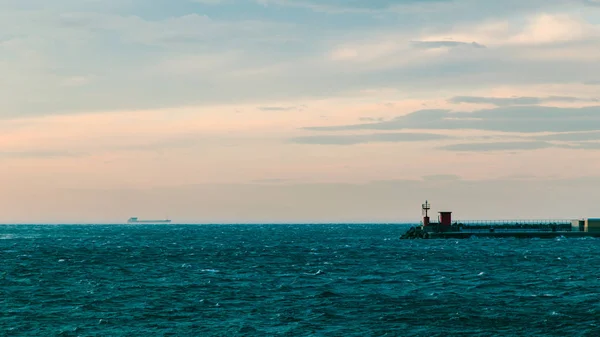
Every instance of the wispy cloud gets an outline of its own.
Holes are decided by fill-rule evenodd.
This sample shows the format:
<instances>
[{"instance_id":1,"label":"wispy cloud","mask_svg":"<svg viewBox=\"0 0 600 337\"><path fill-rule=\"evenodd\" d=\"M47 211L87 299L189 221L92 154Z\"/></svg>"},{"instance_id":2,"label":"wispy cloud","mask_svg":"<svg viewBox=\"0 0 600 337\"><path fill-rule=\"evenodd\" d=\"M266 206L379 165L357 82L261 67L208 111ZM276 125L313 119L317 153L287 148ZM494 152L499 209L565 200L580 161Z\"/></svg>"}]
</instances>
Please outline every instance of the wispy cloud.
<instances>
[{"instance_id":1,"label":"wispy cloud","mask_svg":"<svg viewBox=\"0 0 600 337\"><path fill-rule=\"evenodd\" d=\"M311 10L317 12L321 12L333 14L356 13L368 13L372 14L379 13L392 9L398 6L398 2L390 0L376 1L370 1L366 2L329 0L320 1L306 0L255 0L260 4L267 6L282 6L299 8ZM450 0L426 0L425 2L418 0L405 0L402 5L414 5L425 6L429 3L446 2Z\"/></svg>"},{"instance_id":2,"label":"wispy cloud","mask_svg":"<svg viewBox=\"0 0 600 337\"><path fill-rule=\"evenodd\" d=\"M600 150L600 142L579 142L573 145L572 144L572 148L577 149L598 150Z\"/></svg>"},{"instance_id":3,"label":"wispy cloud","mask_svg":"<svg viewBox=\"0 0 600 337\"><path fill-rule=\"evenodd\" d=\"M259 107L259 110L266 111L289 111L298 110L299 108L300 107L281 106L265 106L263 107Z\"/></svg>"},{"instance_id":4,"label":"wispy cloud","mask_svg":"<svg viewBox=\"0 0 600 337\"><path fill-rule=\"evenodd\" d=\"M577 108L566 108L531 106L510 106L491 109L479 110L472 112L453 112L449 110L420 110L385 122L319 127L307 127L303 129L318 131L355 130L402 130L413 129L448 130L465 129L510 132L559 132L600 130L600 106Z\"/></svg>"},{"instance_id":5,"label":"wispy cloud","mask_svg":"<svg viewBox=\"0 0 600 337\"><path fill-rule=\"evenodd\" d=\"M443 150L454 151L468 151L472 152L491 151L503 151L526 150L542 149L547 148L559 146L548 142L534 141L529 141L527 142L500 142L478 143L466 143L447 145L439 148Z\"/></svg>"},{"instance_id":6,"label":"wispy cloud","mask_svg":"<svg viewBox=\"0 0 600 337\"><path fill-rule=\"evenodd\" d=\"M385 120L385 119L381 117L377 118L373 117L360 117L359 120L365 122L381 122Z\"/></svg>"},{"instance_id":7,"label":"wispy cloud","mask_svg":"<svg viewBox=\"0 0 600 337\"><path fill-rule=\"evenodd\" d=\"M476 142L452 144L438 147L437 149L448 151L467 152L490 152L505 151L509 152L520 151L535 150L553 148L576 150L600 150L600 142L595 142L583 141L566 143L562 142L557 143L544 141L496 141L492 142Z\"/></svg>"},{"instance_id":8,"label":"wispy cloud","mask_svg":"<svg viewBox=\"0 0 600 337\"><path fill-rule=\"evenodd\" d=\"M215 5L222 4L228 2L228 0L191 0L192 2L209 5Z\"/></svg>"},{"instance_id":9,"label":"wispy cloud","mask_svg":"<svg viewBox=\"0 0 600 337\"><path fill-rule=\"evenodd\" d=\"M252 183L261 184L286 184L293 183L298 180L295 179L281 178L269 178L265 179L257 179L252 181Z\"/></svg>"},{"instance_id":10,"label":"wispy cloud","mask_svg":"<svg viewBox=\"0 0 600 337\"><path fill-rule=\"evenodd\" d=\"M458 103L492 104L498 106L525 105L538 105L551 102L598 102L598 99L594 98L583 98L564 96L534 97L488 97L466 96L457 96L450 99L449 101L453 103Z\"/></svg>"},{"instance_id":11,"label":"wispy cloud","mask_svg":"<svg viewBox=\"0 0 600 337\"><path fill-rule=\"evenodd\" d=\"M576 132L558 133L547 135L536 136L535 138L540 140L559 141L600 141L600 131L596 131L592 132Z\"/></svg>"},{"instance_id":12,"label":"wispy cloud","mask_svg":"<svg viewBox=\"0 0 600 337\"><path fill-rule=\"evenodd\" d=\"M453 41L412 41L411 44L415 47L425 49L430 49L444 47L463 47L482 48L486 48L485 46L476 42L472 42L468 43L469 42Z\"/></svg>"},{"instance_id":13,"label":"wispy cloud","mask_svg":"<svg viewBox=\"0 0 600 337\"><path fill-rule=\"evenodd\" d=\"M389 142L413 142L446 139L450 138L449 136L427 133L374 133L376 134L356 135L322 135L297 137L290 139L291 142L305 144L338 145L350 145L366 143Z\"/></svg>"},{"instance_id":14,"label":"wispy cloud","mask_svg":"<svg viewBox=\"0 0 600 337\"><path fill-rule=\"evenodd\" d=\"M422 179L426 181L457 181L461 180L461 177L457 175L449 174L440 174L436 175L431 175L423 176Z\"/></svg>"}]
</instances>

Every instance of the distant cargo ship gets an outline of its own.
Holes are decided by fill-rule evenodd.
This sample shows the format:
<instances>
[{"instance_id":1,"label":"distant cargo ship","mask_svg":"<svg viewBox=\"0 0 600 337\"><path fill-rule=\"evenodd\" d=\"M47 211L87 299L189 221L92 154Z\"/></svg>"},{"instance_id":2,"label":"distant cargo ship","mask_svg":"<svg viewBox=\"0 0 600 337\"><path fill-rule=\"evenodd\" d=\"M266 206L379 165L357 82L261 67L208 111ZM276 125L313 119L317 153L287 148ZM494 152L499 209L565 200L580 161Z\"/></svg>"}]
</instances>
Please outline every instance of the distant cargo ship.
<instances>
[{"instance_id":1,"label":"distant cargo ship","mask_svg":"<svg viewBox=\"0 0 600 337\"><path fill-rule=\"evenodd\" d=\"M132 217L128 219L127 223L140 224L158 224L169 223L172 221L168 219L160 220L140 220L136 217Z\"/></svg>"}]
</instances>

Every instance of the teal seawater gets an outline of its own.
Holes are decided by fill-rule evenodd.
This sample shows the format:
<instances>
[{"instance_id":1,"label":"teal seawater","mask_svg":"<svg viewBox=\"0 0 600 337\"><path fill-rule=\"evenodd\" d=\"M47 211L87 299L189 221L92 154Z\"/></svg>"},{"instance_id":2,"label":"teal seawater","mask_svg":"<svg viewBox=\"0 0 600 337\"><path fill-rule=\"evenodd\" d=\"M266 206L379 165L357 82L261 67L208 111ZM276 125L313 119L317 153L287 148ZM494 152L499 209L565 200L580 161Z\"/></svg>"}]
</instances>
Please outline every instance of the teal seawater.
<instances>
[{"instance_id":1,"label":"teal seawater","mask_svg":"<svg viewBox=\"0 0 600 337\"><path fill-rule=\"evenodd\" d=\"M534 336L600 336L600 239L533 239L397 240L408 226L387 224L353 225L0 225L0 331L7 336Z\"/></svg>"}]
</instances>

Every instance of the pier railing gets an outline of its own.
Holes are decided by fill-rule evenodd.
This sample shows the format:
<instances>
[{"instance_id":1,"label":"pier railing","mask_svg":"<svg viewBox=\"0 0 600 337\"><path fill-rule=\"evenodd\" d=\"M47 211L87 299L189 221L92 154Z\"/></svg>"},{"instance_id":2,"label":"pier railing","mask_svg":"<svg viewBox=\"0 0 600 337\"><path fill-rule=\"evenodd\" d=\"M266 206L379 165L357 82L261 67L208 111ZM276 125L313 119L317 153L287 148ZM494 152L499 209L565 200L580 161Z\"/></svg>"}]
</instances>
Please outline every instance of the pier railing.
<instances>
[{"instance_id":1,"label":"pier railing","mask_svg":"<svg viewBox=\"0 0 600 337\"><path fill-rule=\"evenodd\" d=\"M451 222L454 224L461 224L466 227L475 226L517 226L521 225L532 226L555 225L571 225L571 220L559 219L537 219L533 220L521 219L515 219L513 220L455 220Z\"/></svg>"},{"instance_id":2,"label":"pier railing","mask_svg":"<svg viewBox=\"0 0 600 337\"><path fill-rule=\"evenodd\" d=\"M551 232L558 231L562 232L567 231L572 231L571 227L557 227L556 230L548 226L548 227L517 228L513 227L505 226L507 227L502 227L498 228L494 227L494 232L502 233L503 232L519 233L521 232L525 233L534 232ZM460 232L475 233L484 233L491 232L490 227L467 227L456 230Z\"/></svg>"},{"instance_id":3,"label":"pier railing","mask_svg":"<svg viewBox=\"0 0 600 337\"><path fill-rule=\"evenodd\" d=\"M536 232L555 231L571 231L571 221L562 219L537 219L533 220L519 219L513 220L476 220L456 221L451 225L452 230L464 232L492 231L504 232L508 231L513 232L527 232L532 231Z\"/></svg>"}]
</instances>

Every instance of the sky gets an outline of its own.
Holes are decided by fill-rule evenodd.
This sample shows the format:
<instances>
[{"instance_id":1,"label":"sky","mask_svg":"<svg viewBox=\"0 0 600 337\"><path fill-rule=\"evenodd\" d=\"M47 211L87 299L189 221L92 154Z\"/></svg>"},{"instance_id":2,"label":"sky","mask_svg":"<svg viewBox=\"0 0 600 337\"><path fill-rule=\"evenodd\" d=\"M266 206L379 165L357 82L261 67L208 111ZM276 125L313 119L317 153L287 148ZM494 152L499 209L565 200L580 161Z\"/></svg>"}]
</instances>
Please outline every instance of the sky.
<instances>
[{"instance_id":1,"label":"sky","mask_svg":"<svg viewBox=\"0 0 600 337\"><path fill-rule=\"evenodd\" d=\"M434 212L450 210L456 219L530 219L600 217L600 0L589 0L150 0L0 0L0 192L0 223L116 223L131 218L168 218L180 223L398 222L419 221L421 203L428 199Z\"/></svg>"}]
</instances>

